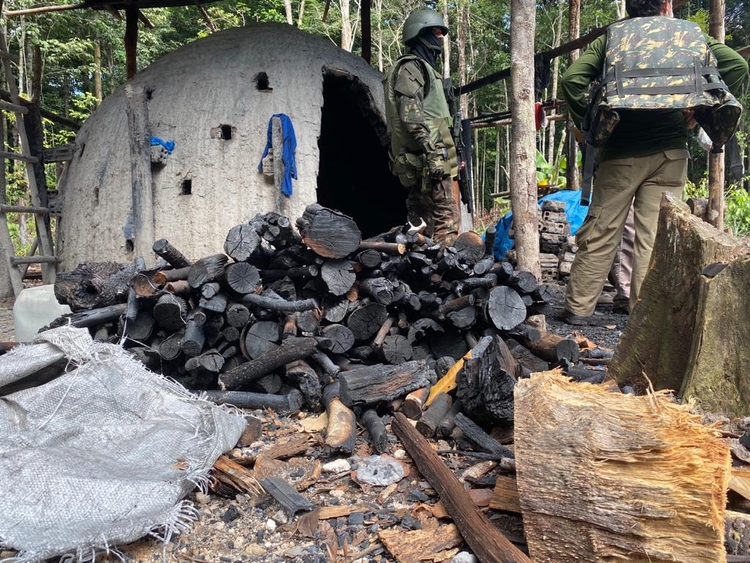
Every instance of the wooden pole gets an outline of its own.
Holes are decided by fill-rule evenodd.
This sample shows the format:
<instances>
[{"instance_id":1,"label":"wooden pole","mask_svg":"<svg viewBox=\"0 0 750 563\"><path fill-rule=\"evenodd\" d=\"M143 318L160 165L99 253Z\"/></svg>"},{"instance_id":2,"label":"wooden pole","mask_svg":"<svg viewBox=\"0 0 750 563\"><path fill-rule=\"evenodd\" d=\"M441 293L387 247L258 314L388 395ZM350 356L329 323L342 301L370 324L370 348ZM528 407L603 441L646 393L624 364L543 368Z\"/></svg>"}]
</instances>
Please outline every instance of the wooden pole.
<instances>
[{"instance_id":1,"label":"wooden pole","mask_svg":"<svg viewBox=\"0 0 750 563\"><path fill-rule=\"evenodd\" d=\"M723 230L724 224L724 187L725 179L724 152L716 153L710 152L709 157L708 183L709 195L708 222L719 230ZM725 28L724 24L725 6L725 0L710 0L709 35L721 43L725 42Z\"/></svg>"},{"instance_id":2,"label":"wooden pole","mask_svg":"<svg viewBox=\"0 0 750 563\"><path fill-rule=\"evenodd\" d=\"M63 11L81 8L85 7L85 3L79 3L77 4L72 4L53 6L47 6L32 8L17 10L6 11L2 13L6 17L10 17L27 15L38 14L56 11Z\"/></svg>"},{"instance_id":3,"label":"wooden pole","mask_svg":"<svg viewBox=\"0 0 750 563\"><path fill-rule=\"evenodd\" d=\"M129 6L125 9L126 15L126 29L124 43L125 41L126 61L126 75L127 79L133 78L137 71L137 42L138 28L139 10L134 6Z\"/></svg>"}]
</instances>

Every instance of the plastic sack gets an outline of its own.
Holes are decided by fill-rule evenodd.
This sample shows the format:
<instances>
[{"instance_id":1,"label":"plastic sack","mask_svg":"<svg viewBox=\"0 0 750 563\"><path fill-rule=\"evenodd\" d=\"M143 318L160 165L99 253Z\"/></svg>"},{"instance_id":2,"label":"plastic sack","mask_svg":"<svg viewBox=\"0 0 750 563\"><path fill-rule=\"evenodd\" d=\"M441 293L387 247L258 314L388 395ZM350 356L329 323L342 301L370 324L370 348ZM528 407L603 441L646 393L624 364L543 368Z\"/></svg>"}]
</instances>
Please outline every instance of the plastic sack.
<instances>
[{"instance_id":1,"label":"plastic sack","mask_svg":"<svg viewBox=\"0 0 750 563\"><path fill-rule=\"evenodd\" d=\"M28 563L62 555L82 561L93 560L97 551L110 550L113 545L132 542L150 533L167 541L171 535L185 529L197 514L191 503L181 500L206 478L216 459L236 444L246 423L241 415L198 398L176 383L151 372L117 345L94 342L86 329L63 327L38 334L32 344L15 347L0 360L0 546L20 551L12 561ZM3 388L18 387L31 375L57 367L62 372L67 365L68 372L40 386L28 388L3 396Z\"/></svg>"}]
</instances>

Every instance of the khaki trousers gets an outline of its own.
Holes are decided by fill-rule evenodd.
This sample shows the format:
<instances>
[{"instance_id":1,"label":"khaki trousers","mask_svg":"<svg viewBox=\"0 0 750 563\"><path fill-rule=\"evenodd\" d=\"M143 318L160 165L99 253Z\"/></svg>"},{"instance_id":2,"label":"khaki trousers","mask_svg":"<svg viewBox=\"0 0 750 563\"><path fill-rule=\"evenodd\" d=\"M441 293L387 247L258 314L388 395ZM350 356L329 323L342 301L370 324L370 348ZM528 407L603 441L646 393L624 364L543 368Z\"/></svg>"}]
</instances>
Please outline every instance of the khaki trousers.
<instances>
[{"instance_id":1,"label":"khaki trousers","mask_svg":"<svg viewBox=\"0 0 750 563\"><path fill-rule=\"evenodd\" d=\"M631 311L637 301L638 293L647 270L656 235L660 202L664 191L680 198L686 178L688 150L674 149L647 156L601 161L594 181L592 202L587 216L577 235L578 250L571 269L570 279L567 287L565 305L567 310L576 315L588 316L593 313L622 236L625 223L632 201L635 231L633 269L630 292L630 305Z\"/></svg>"},{"instance_id":2,"label":"khaki trousers","mask_svg":"<svg viewBox=\"0 0 750 563\"><path fill-rule=\"evenodd\" d=\"M634 220L634 208L631 204L624 227L622 237L617 247L611 268L609 274L609 280L615 289L614 304L626 304L629 302L631 279L633 267L635 231Z\"/></svg>"}]
</instances>

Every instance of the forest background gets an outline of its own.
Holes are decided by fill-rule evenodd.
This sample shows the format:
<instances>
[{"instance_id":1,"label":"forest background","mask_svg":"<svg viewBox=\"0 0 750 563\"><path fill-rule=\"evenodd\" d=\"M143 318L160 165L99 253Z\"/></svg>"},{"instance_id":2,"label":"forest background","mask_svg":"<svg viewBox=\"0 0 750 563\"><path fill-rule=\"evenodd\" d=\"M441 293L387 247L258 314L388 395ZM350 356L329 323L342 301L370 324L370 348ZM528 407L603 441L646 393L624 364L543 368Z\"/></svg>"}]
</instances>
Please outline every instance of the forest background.
<instances>
[{"instance_id":1,"label":"forest background","mask_svg":"<svg viewBox=\"0 0 750 563\"><path fill-rule=\"evenodd\" d=\"M125 23L106 11L78 9L2 19L10 51L19 54L16 78L23 96L38 98L42 108L83 123L103 99L127 80L124 41ZM165 54L216 31L257 22L285 22L324 37L345 50L361 53L360 2L353 0L225 0L204 5L204 12L193 6L150 9L144 12L153 27L140 26L138 41L138 69L142 69ZM444 72L461 85L510 67L510 0L441 0L436 3L418 1L372 0L372 67L385 72L404 50L399 38L403 21L411 11L426 7L440 10L451 30ZM510 119L509 80L501 80L462 96L461 105L463 116L483 117L494 125L475 129L472 168L477 213L475 223L480 231L497 221L509 208ZM565 186L567 163L565 105L548 111L549 125L536 133L538 185ZM569 36L569 0L541 0L536 3L535 53L547 51L577 38ZM625 16L623 0L580 0L580 36ZM728 186L726 224L738 234L750 234L750 204L746 177ZM750 11L745 0L726 0L725 43L737 49L750 45ZM706 196L708 153L693 139L687 196ZM27 205L31 204L22 167L6 159L7 204ZM537 94L538 102L553 102L557 97L558 79L568 66L567 54L550 61L549 79ZM8 217L18 254L26 254L36 233L23 214ZM709 20L708 0L691 0L675 10L675 16L695 21L707 32ZM73 141L75 132L44 119L45 146L54 146ZM738 137L741 153L748 169L748 117L746 111ZM4 151L17 145L13 115L3 112L7 121ZM13 0L4 2L3 10L18 10L47 4L35 0ZM47 171L48 189L54 189L56 170ZM750 95L744 93L741 102L750 108Z\"/></svg>"}]
</instances>

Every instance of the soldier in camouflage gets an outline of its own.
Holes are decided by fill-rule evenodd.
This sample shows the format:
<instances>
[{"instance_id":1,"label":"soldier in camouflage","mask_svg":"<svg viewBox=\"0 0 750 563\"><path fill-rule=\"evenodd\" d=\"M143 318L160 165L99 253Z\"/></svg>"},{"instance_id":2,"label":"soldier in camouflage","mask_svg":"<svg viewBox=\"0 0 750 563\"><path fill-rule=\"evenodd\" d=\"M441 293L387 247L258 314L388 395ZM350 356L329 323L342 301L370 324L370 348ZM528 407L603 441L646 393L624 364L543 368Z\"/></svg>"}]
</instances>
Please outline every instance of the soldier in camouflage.
<instances>
[{"instance_id":1,"label":"soldier in camouflage","mask_svg":"<svg viewBox=\"0 0 750 563\"><path fill-rule=\"evenodd\" d=\"M436 60L440 58L444 36L449 34L441 16L433 10L419 10L411 14L404 23L402 39L410 51L398 59L384 80L387 128L391 138L390 153L391 170L408 191L407 202L409 221L416 225L426 222L425 234L444 245L451 245L457 236L460 219L457 194L453 184L458 172L458 166L455 145L451 134L452 118L444 92L441 76L434 70Z\"/></svg>"},{"instance_id":2,"label":"soldier in camouflage","mask_svg":"<svg viewBox=\"0 0 750 563\"><path fill-rule=\"evenodd\" d=\"M739 92L748 75L748 63L732 49L704 35L696 24L673 18L671 0L626 0L626 8L630 18L609 27L607 35L595 40L562 76L561 88L574 123L580 128L587 109L586 93L592 83L599 81L598 89L591 98L595 111L588 138L597 149L597 169L594 177L593 196L586 220L577 233L578 251L572 267L566 294L564 319L571 324L589 324L622 235L629 209L633 205L635 221L634 259L630 293L630 309L634 306L648 266L656 234L660 200L664 191L680 197L686 180L688 128L697 120L719 147L734 133L741 107L732 94Z\"/></svg>"}]
</instances>

